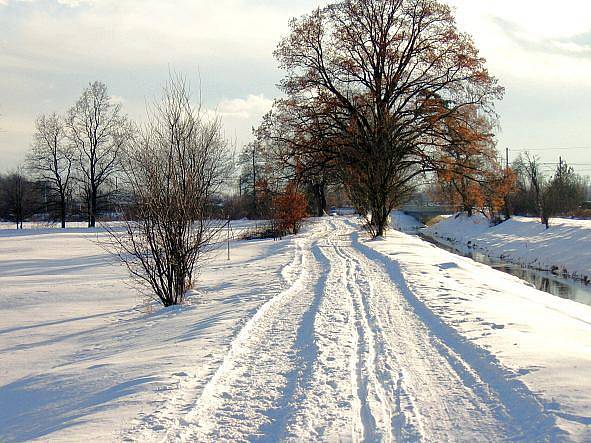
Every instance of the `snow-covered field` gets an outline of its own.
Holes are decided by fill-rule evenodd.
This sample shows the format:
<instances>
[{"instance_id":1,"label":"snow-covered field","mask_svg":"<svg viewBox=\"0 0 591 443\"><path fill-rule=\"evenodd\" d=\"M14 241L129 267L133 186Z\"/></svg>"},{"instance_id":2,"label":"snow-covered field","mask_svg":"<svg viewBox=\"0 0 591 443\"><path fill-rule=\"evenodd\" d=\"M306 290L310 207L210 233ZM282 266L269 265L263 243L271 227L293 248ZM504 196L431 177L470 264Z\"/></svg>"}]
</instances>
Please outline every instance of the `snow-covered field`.
<instances>
[{"instance_id":1,"label":"snow-covered field","mask_svg":"<svg viewBox=\"0 0 591 443\"><path fill-rule=\"evenodd\" d=\"M200 291L187 306L161 310L144 306L125 282L125 271L94 242L102 231L6 230L0 236L0 441L112 441L469 441L585 441L591 439L591 308L539 292L508 275L441 250L417 238L396 231L385 240L366 242L353 218L329 217L311 221L300 235L281 241L234 242L229 263L222 251L208 262L200 277Z\"/></svg>"},{"instance_id":2,"label":"snow-covered field","mask_svg":"<svg viewBox=\"0 0 591 443\"><path fill-rule=\"evenodd\" d=\"M455 217L449 217L424 231L439 239L445 240L460 248L472 247L490 256L501 258L511 262L545 270L551 270L581 279L591 280L591 220L551 219L549 229L540 223L538 219L522 217L516 217L491 228L486 218L480 215L469 217L462 215Z\"/></svg>"},{"instance_id":3,"label":"snow-covered field","mask_svg":"<svg viewBox=\"0 0 591 443\"><path fill-rule=\"evenodd\" d=\"M39 230L3 231L0 238L0 441L80 441L82 435L90 441L122 440L137 419L147 422L165 405L171 406L167 395L183 385L183 395L196 395L219 365L233 337L243 324L261 305L281 290L280 270L292 259L289 243L265 242L241 243L239 248L232 248L232 260L227 263L225 249L211 259L201 277L200 295L193 297L189 306L159 310L146 305L126 283L127 272L95 243L105 235L99 230L73 229L63 232L53 229Z\"/></svg>"}]
</instances>

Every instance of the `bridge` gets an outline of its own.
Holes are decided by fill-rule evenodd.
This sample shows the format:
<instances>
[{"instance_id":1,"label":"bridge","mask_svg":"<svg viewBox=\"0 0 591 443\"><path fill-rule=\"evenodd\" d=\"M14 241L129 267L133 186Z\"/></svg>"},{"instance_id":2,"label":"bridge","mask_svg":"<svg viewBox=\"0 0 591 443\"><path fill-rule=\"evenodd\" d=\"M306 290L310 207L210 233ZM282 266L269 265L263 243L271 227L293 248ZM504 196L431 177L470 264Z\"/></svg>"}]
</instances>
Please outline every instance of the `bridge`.
<instances>
[{"instance_id":1,"label":"bridge","mask_svg":"<svg viewBox=\"0 0 591 443\"><path fill-rule=\"evenodd\" d=\"M399 210L411 216L424 223L429 220L442 215L454 215L457 211L457 207L435 203L423 204L409 203L399 208Z\"/></svg>"}]
</instances>

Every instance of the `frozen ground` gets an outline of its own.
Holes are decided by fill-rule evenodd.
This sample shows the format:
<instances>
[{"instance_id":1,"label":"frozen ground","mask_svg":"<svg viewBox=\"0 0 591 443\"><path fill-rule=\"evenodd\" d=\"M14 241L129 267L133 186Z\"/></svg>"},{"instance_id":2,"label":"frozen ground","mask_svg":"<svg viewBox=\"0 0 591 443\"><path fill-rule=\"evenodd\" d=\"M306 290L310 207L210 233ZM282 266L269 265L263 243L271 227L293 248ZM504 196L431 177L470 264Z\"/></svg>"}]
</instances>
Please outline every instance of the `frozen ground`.
<instances>
[{"instance_id":1,"label":"frozen ground","mask_svg":"<svg viewBox=\"0 0 591 443\"><path fill-rule=\"evenodd\" d=\"M552 270L582 279L591 280L591 220L551 219L549 230L536 218L516 217L491 228L488 222L481 214L470 217L462 215L456 217L449 217L426 230L426 232L440 239L448 241L461 248L471 247L480 250L490 256L498 257L511 262L545 270Z\"/></svg>"},{"instance_id":2,"label":"frozen ground","mask_svg":"<svg viewBox=\"0 0 591 443\"><path fill-rule=\"evenodd\" d=\"M416 238L396 231L386 240L366 242L353 219L336 217L312 221L301 235L282 241L235 242L230 263L222 255L211 260L201 277L201 291L187 307L147 312L124 284L125 272L90 240L103 234L74 230L68 233L7 231L0 236L0 406L0 441L72 440L183 441L563 441L591 440L591 309L532 289L513 277L436 248Z\"/></svg>"}]
</instances>

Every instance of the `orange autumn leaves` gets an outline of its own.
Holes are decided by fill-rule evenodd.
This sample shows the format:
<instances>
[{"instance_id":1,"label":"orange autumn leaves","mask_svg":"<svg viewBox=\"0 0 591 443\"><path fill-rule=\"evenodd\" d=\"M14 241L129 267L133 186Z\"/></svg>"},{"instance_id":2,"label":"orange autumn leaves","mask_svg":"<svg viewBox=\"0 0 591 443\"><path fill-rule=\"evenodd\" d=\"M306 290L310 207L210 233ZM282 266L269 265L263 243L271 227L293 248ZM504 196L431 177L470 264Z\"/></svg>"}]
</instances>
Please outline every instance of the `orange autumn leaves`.
<instances>
[{"instance_id":1,"label":"orange autumn leaves","mask_svg":"<svg viewBox=\"0 0 591 443\"><path fill-rule=\"evenodd\" d=\"M445 127L448 144L441 152L439 160L438 183L438 192L440 197L458 209L471 215L477 209L491 218L495 217L505 207L508 194L512 191L515 181L514 173L508 168L503 168L497 157L491 120L479 114L476 107L466 106L458 112L443 119L442 123Z\"/></svg>"},{"instance_id":2,"label":"orange autumn leaves","mask_svg":"<svg viewBox=\"0 0 591 443\"><path fill-rule=\"evenodd\" d=\"M284 233L297 234L301 226L303 220L307 215L307 209L308 203L305 195L297 190L295 182L290 182L283 193L273 198L273 220L276 232Z\"/></svg>"}]
</instances>

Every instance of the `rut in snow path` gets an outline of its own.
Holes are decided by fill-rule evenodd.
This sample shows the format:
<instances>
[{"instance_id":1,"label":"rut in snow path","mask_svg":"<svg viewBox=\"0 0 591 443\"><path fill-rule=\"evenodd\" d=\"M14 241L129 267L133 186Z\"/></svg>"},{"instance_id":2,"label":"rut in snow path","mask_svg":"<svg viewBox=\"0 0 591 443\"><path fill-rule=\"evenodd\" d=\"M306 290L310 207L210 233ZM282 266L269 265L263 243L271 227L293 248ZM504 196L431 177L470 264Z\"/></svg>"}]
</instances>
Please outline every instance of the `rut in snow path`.
<instances>
[{"instance_id":1,"label":"rut in snow path","mask_svg":"<svg viewBox=\"0 0 591 443\"><path fill-rule=\"evenodd\" d=\"M498 420L493 411L501 407L492 394L479 396L470 386L466 386L453 367L434 345L429 328L418 319L400 291L396 281L392 281L378 264L368 259L351 243L348 248L341 248L339 253L351 263L351 279L357 287L357 309L368 329L367 336L372 338L375 358L366 364L369 376L377 379L376 393L383 392L381 404L373 404L374 416L382 418L377 423L376 434L384 441L415 441L420 438L429 441L439 441L461 439L468 441L487 439L498 441L506 439L507 435L503 420Z\"/></svg>"},{"instance_id":2,"label":"rut in snow path","mask_svg":"<svg viewBox=\"0 0 591 443\"><path fill-rule=\"evenodd\" d=\"M409 359L405 366L412 378L418 376L418 380L406 380L407 391L413 396L420 411L426 391L440 392L440 402L444 409L439 411L449 416L449 430L442 430L446 440L475 441L468 437L472 431L474 440L500 441L555 441L561 434L554 417L547 412L539 400L514 374L502 366L493 355L466 339L426 307L407 286L398 262L374 250L359 240L358 225L346 221L352 231L353 250L370 273L369 283L378 289L381 295L389 291L381 289L395 282L394 300L386 300L379 312L386 313L394 306L398 306L409 324L406 328L394 322L392 331L386 336L390 339L402 337L402 342L396 343L398 356L403 360L414 352L416 357ZM441 431L440 426L432 418L437 415L437 407L431 411L434 402L420 420L431 422L432 430ZM420 435L430 441L436 434L431 435L430 430L422 425ZM432 374L427 368L420 368L426 363L432 367ZM443 373L437 374L437 368L447 367ZM459 386L454 387L453 379L457 379ZM382 322L389 317L382 315ZM404 336L404 330L412 333ZM470 402L476 408L471 411ZM405 343L408 350L404 350Z\"/></svg>"},{"instance_id":3,"label":"rut in snow path","mask_svg":"<svg viewBox=\"0 0 591 443\"><path fill-rule=\"evenodd\" d=\"M168 439L186 441L229 441L262 440L275 441L283 432L284 419L291 406L289 402L297 386L297 381L309 371L308 366L314 359L314 344L310 335L318 299L314 286L319 279L320 273L311 251L311 243L324 234L321 230L296 240L296 256L292 265L284 274L291 286L268 302L250 319L234 341L223 363L206 386L194 409L185 417L179 429L169 432Z\"/></svg>"}]
</instances>

